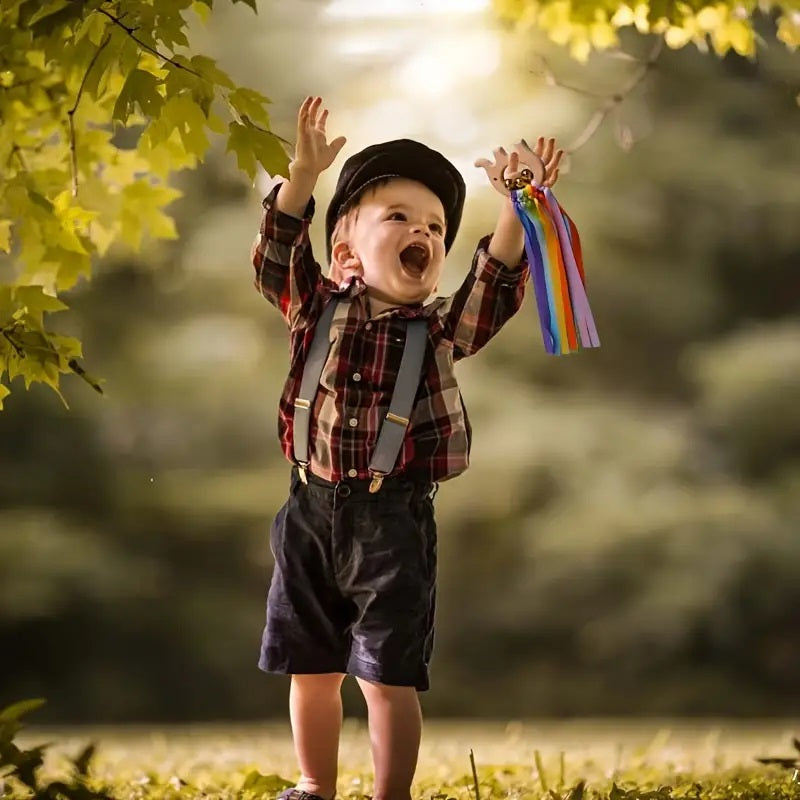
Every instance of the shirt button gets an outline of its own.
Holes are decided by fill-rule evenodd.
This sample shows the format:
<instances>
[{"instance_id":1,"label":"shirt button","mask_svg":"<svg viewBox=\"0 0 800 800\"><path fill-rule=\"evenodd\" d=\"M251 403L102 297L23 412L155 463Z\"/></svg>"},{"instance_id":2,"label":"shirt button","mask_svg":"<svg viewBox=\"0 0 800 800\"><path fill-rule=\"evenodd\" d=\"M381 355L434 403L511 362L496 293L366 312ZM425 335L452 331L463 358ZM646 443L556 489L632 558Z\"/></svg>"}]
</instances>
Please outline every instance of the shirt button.
<instances>
[{"instance_id":1,"label":"shirt button","mask_svg":"<svg viewBox=\"0 0 800 800\"><path fill-rule=\"evenodd\" d=\"M356 427L358 424L358 419L353 417L348 420L348 423L350 427Z\"/></svg>"},{"instance_id":2,"label":"shirt button","mask_svg":"<svg viewBox=\"0 0 800 800\"><path fill-rule=\"evenodd\" d=\"M365 330L370 331L372 330L372 326L373 327L371 322L367 322L365 326Z\"/></svg>"},{"instance_id":3,"label":"shirt button","mask_svg":"<svg viewBox=\"0 0 800 800\"><path fill-rule=\"evenodd\" d=\"M352 468L347 473L348 477L352 478L356 478L358 474L357 470L353 468Z\"/></svg>"},{"instance_id":4,"label":"shirt button","mask_svg":"<svg viewBox=\"0 0 800 800\"><path fill-rule=\"evenodd\" d=\"M352 377L353 381L357 382L361 381L361 377L360 373L356 372L357 373L354 373Z\"/></svg>"}]
</instances>

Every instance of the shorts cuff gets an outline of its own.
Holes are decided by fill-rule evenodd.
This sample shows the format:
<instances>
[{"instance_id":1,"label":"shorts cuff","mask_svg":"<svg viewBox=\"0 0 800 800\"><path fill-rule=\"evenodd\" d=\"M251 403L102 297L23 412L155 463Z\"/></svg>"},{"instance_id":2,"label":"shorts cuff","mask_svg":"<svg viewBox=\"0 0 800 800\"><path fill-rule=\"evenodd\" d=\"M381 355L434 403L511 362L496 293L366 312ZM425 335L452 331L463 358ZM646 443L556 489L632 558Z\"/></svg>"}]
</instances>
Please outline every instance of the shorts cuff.
<instances>
[{"instance_id":1,"label":"shorts cuff","mask_svg":"<svg viewBox=\"0 0 800 800\"><path fill-rule=\"evenodd\" d=\"M347 670L342 661L338 661L319 659L306 659L290 658L268 649L266 652L262 651L258 663L258 669L266 673L290 675L295 674L323 674L338 673L345 674Z\"/></svg>"},{"instance_id":2,"label":"shorts cuff","mask_svg":"<svg viewBox=\"0 0 800 800\"><path fill-rule=\"evenodd\" d=\"M404 671L395 667L390 670L384 669L380 665L365 660L355 655L351 655L348 662L346 672L351 675L372 682L390 686L405 686L415 688L418 692L427 691L430 686L428 671L427 667L409 669Z\"/></svg>"}]
</instances>

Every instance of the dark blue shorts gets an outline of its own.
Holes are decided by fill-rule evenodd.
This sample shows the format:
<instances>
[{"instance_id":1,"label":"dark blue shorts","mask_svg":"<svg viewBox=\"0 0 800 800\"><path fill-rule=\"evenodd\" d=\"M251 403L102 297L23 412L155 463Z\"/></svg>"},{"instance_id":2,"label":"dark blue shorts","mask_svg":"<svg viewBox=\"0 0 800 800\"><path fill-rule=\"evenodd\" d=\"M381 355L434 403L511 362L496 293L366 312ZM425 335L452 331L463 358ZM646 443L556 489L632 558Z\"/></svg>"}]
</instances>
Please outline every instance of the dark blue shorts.
<instances>
[{"instance_id":1,"label":"dark blue shorts","mask_svg":"<svg viewBox=\"0 0 800 800\"><path fill-rule=\"evenodd\" d=\"M386 685L412 686L421 692L429 687L428 667L432 653L435 603L436 533L433 506L434 484L397 477L386 480L378 493L368 493L369 481L349 479L333 484L310 475L308 485L302 484L293 468L289 498L277 514L272 526L270 540L275 566L267 600L267 616L258 668L270 673L297 674L346 673Z\"/></svg>"}]
</instances>

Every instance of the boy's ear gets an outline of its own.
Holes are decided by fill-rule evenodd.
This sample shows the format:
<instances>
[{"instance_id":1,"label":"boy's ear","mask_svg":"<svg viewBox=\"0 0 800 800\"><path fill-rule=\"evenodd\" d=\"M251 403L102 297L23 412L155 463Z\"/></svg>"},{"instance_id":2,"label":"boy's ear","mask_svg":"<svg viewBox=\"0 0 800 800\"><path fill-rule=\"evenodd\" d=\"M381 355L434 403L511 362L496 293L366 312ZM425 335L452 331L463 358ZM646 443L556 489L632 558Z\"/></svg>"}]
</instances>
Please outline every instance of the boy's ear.
<instances>
[{"instance_id":1,"label":"boy's ear","mask_svg":"<svg viewBox=\"0 0 800 800\"><path fill-rule=\"evenodd\" d=\"M329 277L338 285L349 278L354 275L361 276L363 272L360 260L357 255L350 249L350 245L344 241L339 241L333 246L331 256L331 263Z\"/></svg>"}]
</instances>

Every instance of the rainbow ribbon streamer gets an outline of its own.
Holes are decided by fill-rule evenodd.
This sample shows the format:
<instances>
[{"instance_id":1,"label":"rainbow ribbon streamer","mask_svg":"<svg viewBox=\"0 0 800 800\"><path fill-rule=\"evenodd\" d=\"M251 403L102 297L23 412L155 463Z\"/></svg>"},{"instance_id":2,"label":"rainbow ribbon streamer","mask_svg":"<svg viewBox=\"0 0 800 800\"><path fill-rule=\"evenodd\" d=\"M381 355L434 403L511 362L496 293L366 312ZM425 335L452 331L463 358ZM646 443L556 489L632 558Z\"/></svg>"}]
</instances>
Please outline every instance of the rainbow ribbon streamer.
<instances>
[{"instance_id":1,"label":"rainbow ribbon streamer","mask_svg":"<svg viewBox=\"0 0 800 800\"><path fill-rule=\"evenodd\" d=\"M514 208L524 227L526 252L535 293L544 344L547 354L562 355L584 348L600 347L600 343L585 289L585 277L579 236L576 226L561 207L550 189L529 184L510 192Z\"/></svg>"}]
</instances>

